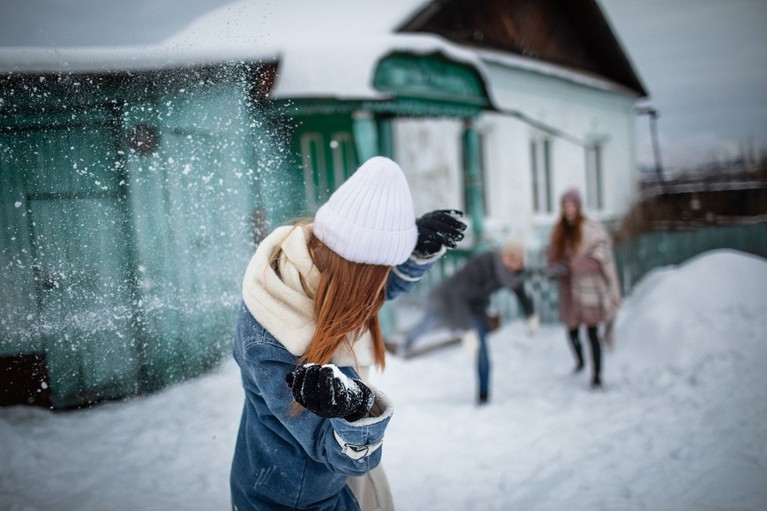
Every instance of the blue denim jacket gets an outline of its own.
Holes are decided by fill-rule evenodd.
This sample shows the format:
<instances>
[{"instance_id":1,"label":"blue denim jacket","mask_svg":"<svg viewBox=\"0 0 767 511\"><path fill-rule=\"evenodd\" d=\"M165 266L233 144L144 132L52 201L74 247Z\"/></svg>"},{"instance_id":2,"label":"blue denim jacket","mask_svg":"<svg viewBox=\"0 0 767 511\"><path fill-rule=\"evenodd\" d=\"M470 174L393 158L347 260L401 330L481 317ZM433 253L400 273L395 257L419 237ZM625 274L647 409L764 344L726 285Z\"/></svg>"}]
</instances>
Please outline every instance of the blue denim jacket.
<instances>
[{"instance_id":1,"label":"blue denim jacket","mask_svg":"<svg viewBox=\"0 0 767 511\"><path fill-rule=\"evenodd\" d=\"M243 303L240 308L234 344L234 358L240 366L245 399L232 466L230 480L233 509L239 511L260 510L360 510L357 502L346 483L347 477L363 475L378 465L382 454L381 443L391 416L391 407L379 417L364 418L351 423L341 418L323 418L303 409L294 415L292 395L285 382L285 376L295 368L298 358L287 351L279 341L259 324ZM386 287L387 299L409 290L434 263L410 259L391 271ZM360 378L352 367L341 367L343 373L353 378ZM377 392L377 400L386 399Z\"/></svg>"}]
</instances>

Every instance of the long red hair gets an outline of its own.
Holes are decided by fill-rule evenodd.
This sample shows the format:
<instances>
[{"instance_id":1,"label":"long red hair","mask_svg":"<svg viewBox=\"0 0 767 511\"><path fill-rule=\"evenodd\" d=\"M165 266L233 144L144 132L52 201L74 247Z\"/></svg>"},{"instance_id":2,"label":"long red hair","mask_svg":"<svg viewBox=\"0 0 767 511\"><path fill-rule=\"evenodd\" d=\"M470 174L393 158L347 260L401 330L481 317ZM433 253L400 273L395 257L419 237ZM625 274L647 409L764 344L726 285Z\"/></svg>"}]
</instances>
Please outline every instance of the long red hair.
<instances>
[{"instance_id":1,"label":"long red hair","mask_svg":"<svg viewBox=\"0 0 767 511\"><path fill-rule=\"evenodd\" d=\"M559 261L565 258L566 255L572 255L580 244L582 235L582 231L583 215L578 207L576 214L575 221L571 225L565 218L563 213L559 221L554 228L551 239L550 256L550 261Z\"/></svg>"},{"instance_id":2,"label":"long red hair","mask_svg":"<svg viewBox=\"0 0 767 511\"><path fill-rule=\"evenodd\" d=\"M383 338L378 318L378 312L385 302L385 287L390 268L388 266L356 263L344 259L330 249L312 233L308 245L311 256L320 273L320 278L317 290L312 298L316 327L308 349L300 359L299 364L309 362L320 364L329 363L334 353L346 342L350 349L352 344L368 329L373 339L374 361L379 368L385 367L385 350Z\"/></svg>"}]
</instances>

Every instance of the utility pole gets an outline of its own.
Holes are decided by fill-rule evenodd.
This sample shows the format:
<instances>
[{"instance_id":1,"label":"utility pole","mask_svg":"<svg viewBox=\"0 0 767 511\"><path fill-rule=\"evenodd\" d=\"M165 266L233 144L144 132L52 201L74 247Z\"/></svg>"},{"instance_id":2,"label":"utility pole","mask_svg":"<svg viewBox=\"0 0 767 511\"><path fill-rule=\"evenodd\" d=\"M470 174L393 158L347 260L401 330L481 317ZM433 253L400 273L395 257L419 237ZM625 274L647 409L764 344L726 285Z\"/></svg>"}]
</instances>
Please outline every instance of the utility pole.
<instances>
[{"instance_id":1,"label":"utility pole","mask_svg":"<svg viewBox=\"0 0 767 511\"><path fill-rule=\"evenodd\" d=\"M660 149L658 140L657 127L657 118L660 116L655 108L647 107L636 109L637 114L642 115L648 115L650 119L650 132L655 164L655 168L659 184L662 189L665 181L663 175L663 171L661 161Z\"/></svg>"}]
</instances>

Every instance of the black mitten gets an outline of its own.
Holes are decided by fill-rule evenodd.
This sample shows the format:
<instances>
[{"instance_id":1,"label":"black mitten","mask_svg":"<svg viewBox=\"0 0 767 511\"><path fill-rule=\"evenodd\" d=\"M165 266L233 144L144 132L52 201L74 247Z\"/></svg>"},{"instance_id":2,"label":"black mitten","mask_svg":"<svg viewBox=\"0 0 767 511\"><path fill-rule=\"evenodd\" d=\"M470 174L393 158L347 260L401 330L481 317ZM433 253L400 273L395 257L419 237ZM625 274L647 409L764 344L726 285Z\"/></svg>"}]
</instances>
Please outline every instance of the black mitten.
<instances>
[{"instance_id":1,"label":"black mitten","mask_svg":"<svg viewBox=\"0 0 767 511\"><path fill-rule=\"evenodd\" d=\"M328 418L341 417L350 422L355 421L365 416L372 407L375 399L373 392L359 380L354 380L347 377L331 364L322 365L310 364L304 364L286 375L287 385L291 388L294 400L307 409L320 416Z\"/></svg>"},{"instance_id":2,"label":"black mitten","mask_svg":"<svg viewBox=\"0 0 767 511\"><path fill-rule=\"evenodd\" d=\"M449 248L455 248L458 241L462 240L464 236L463 232L466 228L466 224L459 220L463 215L462 211L454 210L436 210L425 214L416 220L418 236L414 254L419 257L427 258L440 252L443 246Z\"/></svg>"}]
</instances>

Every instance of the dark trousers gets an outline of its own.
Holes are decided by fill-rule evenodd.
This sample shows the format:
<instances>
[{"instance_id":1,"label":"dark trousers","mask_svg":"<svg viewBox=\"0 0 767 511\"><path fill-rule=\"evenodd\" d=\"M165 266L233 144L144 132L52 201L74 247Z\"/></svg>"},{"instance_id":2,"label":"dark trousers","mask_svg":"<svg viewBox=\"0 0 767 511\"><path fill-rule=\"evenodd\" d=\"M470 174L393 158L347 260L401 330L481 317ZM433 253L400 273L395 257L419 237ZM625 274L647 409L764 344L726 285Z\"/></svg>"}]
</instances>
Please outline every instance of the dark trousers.
<instances>
[{"instance_id":1,"label":"dark trousers","mask_svg":"<svg viewBox=\"0 0 767 511\"><path fill-rule=\"evenodd\" d=\"M593 371L592 382L597 383L601 382L601 347L598 330L598 326L588 326L587 329L591 352L593 365ZM576 370L582 369L584 365L584 361L582 348L579 336L579 328L568 330L569 339L575 355L577 364Z\"/></svg>"}]
</instances>

